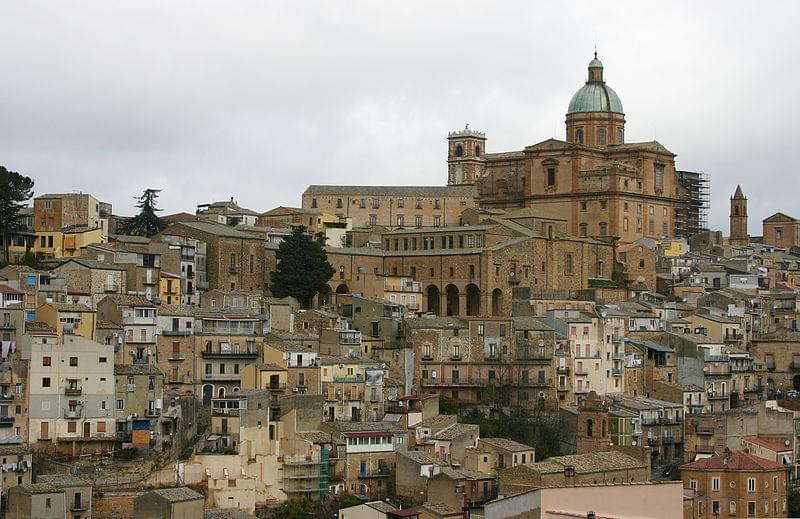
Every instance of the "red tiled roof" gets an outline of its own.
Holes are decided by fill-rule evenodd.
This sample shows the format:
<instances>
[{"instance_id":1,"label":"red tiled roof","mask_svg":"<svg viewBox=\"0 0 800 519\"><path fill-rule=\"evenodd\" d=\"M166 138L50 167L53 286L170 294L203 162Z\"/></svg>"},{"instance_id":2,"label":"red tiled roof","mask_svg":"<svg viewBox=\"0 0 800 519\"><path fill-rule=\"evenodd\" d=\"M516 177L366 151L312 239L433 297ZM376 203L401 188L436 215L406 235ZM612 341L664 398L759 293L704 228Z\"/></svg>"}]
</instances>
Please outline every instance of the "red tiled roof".
<instances>
[{"instance_id":1,"label":"red tiled roof","mask_svg":"<svg viewBox=\"0 0 800 519\"><path fill-rule=\"evenodd\" d=\"M786 444L780 441L773 439L762 438L757 436L746 436L744 440L771 450L778 452L791 451L792 449L791 444L787 446Z\"/></svg>"},{"instance_id":2,"label":"red tiled roof","mask_svg":"<svg viewBox=\"0 0 800 519\"><path fill-rule=\"evenodd\" d=\"M711 470L748 470L752 471L773 470L786 469L785 466L774 461L768 460L746 453L745 452L732 452L726 456L725 454L713 456L682 465L680 469Z\"/></svg>"},{"instance_id":3,"label":"red tiled roof","mask_svg":"<svg viewBox=\"0 0 800 519\"><path fill-rule=\"evenodd\" d=\"M180 212L172 214L161 217L163 218L161 219L170 222L193 221L201 220L198 216L187 212Z\"/></svg>"},{"instance_id":4,"label":"red tiled roof","mask_svg":"<svg viewBox=\"0 0 800 519\"><path fill-rule=\"evenodd\" d=\"M20 294L23 293L19 291L10 286L6 285L0 285L0 293L13 294Z\"/></svg>"}]
</instances>

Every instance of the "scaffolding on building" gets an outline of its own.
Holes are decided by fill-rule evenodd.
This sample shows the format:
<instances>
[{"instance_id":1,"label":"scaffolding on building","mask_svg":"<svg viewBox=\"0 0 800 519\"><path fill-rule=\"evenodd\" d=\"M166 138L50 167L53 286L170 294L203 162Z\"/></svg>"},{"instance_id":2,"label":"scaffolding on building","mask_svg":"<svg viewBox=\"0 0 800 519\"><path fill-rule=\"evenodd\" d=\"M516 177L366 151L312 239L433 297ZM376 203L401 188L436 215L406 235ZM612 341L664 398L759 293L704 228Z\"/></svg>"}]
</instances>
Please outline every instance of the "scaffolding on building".
<instances>
[{"instance_id":1,"label":"scaffolding on building","mask_svg":"<svg viewBox=\"0 0 800 519\"><path fill-rule=\"evenodd\" d=\"M682 203L675 210L675 235L681 237L688 237L699 233L708 229L708 212L710 208L710 182L705 172L676 171L676 175L681 188Z\"/></svg>"}]
</instances>

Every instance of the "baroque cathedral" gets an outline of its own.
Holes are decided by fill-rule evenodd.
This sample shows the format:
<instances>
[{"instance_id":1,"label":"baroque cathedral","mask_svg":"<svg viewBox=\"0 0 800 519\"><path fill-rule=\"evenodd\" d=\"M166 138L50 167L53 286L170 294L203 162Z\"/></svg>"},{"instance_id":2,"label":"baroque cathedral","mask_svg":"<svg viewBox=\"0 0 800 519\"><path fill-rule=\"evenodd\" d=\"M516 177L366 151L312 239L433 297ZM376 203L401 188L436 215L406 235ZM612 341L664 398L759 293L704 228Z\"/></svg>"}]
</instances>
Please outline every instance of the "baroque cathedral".
<instances>
[{"instance_id":1,"label":"baroque cathedral","mask_svg":"<svg viewBox=\"0 0 800 519\"><path fill-rule=\"evenodd\" d=\"M589 64L586 83L571 97L566 114L566 134L564 140L552 138L517 151L486 153L486 134L467 128L448 134L448 186L474 185L477 189L480 207L488 209L531 208L544 215L566 219L571 233L578 236L613 237L623 242L632 242L643 237L689 236L702 228L704 223L706 181L702 174L675 170L675 154L658 142L625 142L625 114L619 97L605 81L603 65L596 54Z\"/></svg>"}]
</instances>

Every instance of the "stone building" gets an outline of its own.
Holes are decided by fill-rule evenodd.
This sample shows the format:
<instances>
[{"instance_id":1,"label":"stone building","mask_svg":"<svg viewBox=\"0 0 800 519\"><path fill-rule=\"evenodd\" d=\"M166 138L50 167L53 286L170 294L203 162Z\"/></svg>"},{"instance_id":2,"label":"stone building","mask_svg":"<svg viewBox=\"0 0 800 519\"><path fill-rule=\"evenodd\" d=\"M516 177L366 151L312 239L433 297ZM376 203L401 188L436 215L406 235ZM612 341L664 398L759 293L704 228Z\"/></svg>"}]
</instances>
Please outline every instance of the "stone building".
<instances>
[{"instance_id":1,"label":"stone building","mask_svg":"<svg viewBox=\"0 0 800 519\"><path fill-rule=\"evenodd\" d=\"M427 497L430 502L437 503L444 503L457 509L466 510L479 507L488 502L497 498L498 494L497 477L493 475L464 468L460 469L448 467L442 467L439 473L428 479Z\"/></svg>"},{"instance_id":2,"label":"stone building","mask_svg":"<svg viewBox=\"0 0 800 519\"><path fill-rule=\"evenodd\" d=\"M452 398L462 405L481 407L517 406L532 409L543 405L553 407L556 401L553 376L554 332L544 325L531 327L525 319L518 344L514 318L488 317L474 317L466 318L443 317L407 320L407 340L414 350L414 357L420 360L414 364L414 385L424 392L432 392Z\"/></svg>"},{"instance_id":3,"label":"stone building","mask_svg":"<svg viewBox=\"0 0 800 519\"><path fill-rule=\"evenodd\" d=\"M165 392L170 395L179 395L194 394L194 385L196 381L196 364L197 360L195 347L196 339L194 334L195 318L190 308L182 305L166 305L162 304L159 309L157 332L156 355L158 369L165 374Z\"/></svg>"},{"instance_id":4,"label":"stone building","mask_svg":"<svg viewBox=\"0 0 800 519\"><path fill-rule=\"evenodd\" d=\"M591 452L602 452L611 449L610 429L608 423L608 407L605 401L599 398L595 392L591 391L578 407L578 412L576 426L576 454L585 454Z\"/></svg>"},{"instance_id":5,"label":"stone building","mask_svg":"<svg viewBox=\"0 0 800 519\"><path fill-rule=\"evenodd\" d=\"M581 485L586 484L616 484L645 482L650 480L650 464L645 460L617 451L607 451L552 457L542 462L525 464L504 469L499 472L500 494L513 495L540 487Z\"/></svg>"},{"instance_id":6,"label":"stone building","mask_svg":"<svg viewBox=\"0 0 800 519\"><path fill-rule=\"evenodd\" d=\"M51 475L39 475L37 478L37 483L49 484L63 491L67 515L73 519L92 519L93 484L91 480L68 474L53 474Z\"/></svg>"},{"instance_id":7,"label":"stone building","mask_svg":"<svg viewBox=\"0 0 800 519\"><path fill-rule=\"evenodd\" d=\"M11 519L28 519L34 517L45 519L62 519L66 516L67 504L64 490L47 483L31 483L17 486L9 490L6 518Z\"/></svg>"},{"instance_id":8,"label":"stone building","mask_svg":"<svg viewBox=\"0 0 800 519\"><path fill-rule=\"evenodd\" d=\"M750 350L754 364L764 365L765 371L759 370L755 372L756 387L763 387L768 398L775 398L779 393L784 393L790 389L800 389L800 332L780 328L774 332L752 339Z\"/></svg>"},{"instance_id":9,"label":"stone building","mask_svg":"<svg viewBox=\"0 0 800 519\"><path fill-rule=\"evenodd\" d=\"M20 444L26 442L28 438L28 418L29 398L28 361L13 358L9 358L0 363L0 443L7 444ZM4 484L2 488L8 488Z\"/></svg>"},{"instance_id":10,"label":"stone building","mask_svg":"<svg viewBox=\"0 0 800 519\"><path fill-rule=\"evenodd\" d=\"M570 234L582 236L614 236L627 243L646 236L655 238L674 235L680 226L676 224L682 211L686 210L685 198L692 186L685 184L675 169L675 155L658 142L628 143L625 139L625 117L619 97L605 82L603 65L596 57L589 63L587 83L574 94L567 111L565 140L549 139L517 151L498 153L485 153L485 144L476 158L478 171L475 175L481 206L489 208L529 207L535 205L538 210L568 220ZM467 132L463 137L449 140L450 149L462 145L468 150L476 139L475 132ZM469 176L462 181L470 182Z\"/></svg>"},{"instance_id":11,"label":"stone building","mask_svg":"<svg viewBox=\"0 0 800 519\"><path fill-rule=\"evenodd\" d=\"M134 364L130 365L118 365L114 366L115 384L115 403L116 433L124 438L132 432L133 418L146 418L151 420L151 429L155 429L154 424L161 414L163 399L163 374L154 364Z\"/></svg>"},{"instance_id":12,"label":"stone building","mask_svg":"<svg viewBox=\"0 0 800 519\"><path fill-rule=\"evenodd\" d=\"M535 448L507 438L479 438L475 447L466 449L464 464L465 468L493 475L506 468L529 463L535 463Z\"/></svg>"},{"instance_id":13,"label":"stone building","mask_svg":"<svg viewBox=\"0 0 800 519\"><path fill-rule=\"evenodd\" d=\"M205 221L194 222L178 222L171 225L153 239L161 240L166 237L172 237L196 240L196 250L205 250L205 280L197 279L198 287L203 289L244 290L251 292L262 292L265 288L265 280L270 269L265 266L263 238L255 234L243 231L227 225Z\"/></svg>"},{"instance_id":14,"label":"stone building","mask_svg":"<svg viewBox=\"0 0 800 519\"><path fill-rule=\"evenodd\" d=\"M352 227L368 227L380 225L387 228L452 226L459 224L459 215L464 209L478 206L475 186L344 186L310 185L302 195L302 208L310 210L316 210L342 218L352 219Z\"/></svg>"},{"instance_id":15,"label":"stone building","mask_svg":"<svg viewBox=\"0 0 800 519\"><path fill-rule=\"evenodd\" d=\"M204 496L186 487L177 487L152 490L136 497L134 501L133 519L186 519L202 517L204 512Z\"/></svg>"},{"instance_id":16,"label":"stone building","mask_svg":"<svg viewBox=\"0 0 800 519\"><path fill-rule=\"evenodd\" d=\"M76 293L91 294L92 300L92 308L96 308L96 304L107 294L126 294L127 287L126 270L120 266L83 258L73 258L52 269L53 273L64 279L66 283L66 288L69 293Z\"/></svg>"},{"instance_id":17,"label":"stone building","mask_svg":"<svg viewBox=\"0 0 800 519\"><path fill-rule=\"evenodd\" d=\"M763 243L768 246L784 248L790 248L800 245L800 220L780 212L778 212L768 217L762 221L762 225Z\"/></svg>"},{"instance_id":18,"label":"stone building","mask_svg":"<svg viewBox=\"0 0 800 519\"><path fill-rule=\"evenodd\" d=\"M158 307L142 296L111 294L103 298L97 305L97 319L113 323L122 326L122 343L120 348L115 351L114 360L116 364L144 364L156 362L156 344L158 317Z\"/></svg>"},{"instance_id":19,"label":"stone building","mask_svg":"<svg viewBox=\"0 0 800 519\"><path fill-rule=\"evenodd\" d=\"M685 489L691 489L696 493L693 504L693 513L690 517L709 518L738 515L750 517L787 517L787 468L782 464L764 459L742 452L732 452L727 449L725 453L698 460L681 466L681 475Z\"/></svg>"}]
</instances>

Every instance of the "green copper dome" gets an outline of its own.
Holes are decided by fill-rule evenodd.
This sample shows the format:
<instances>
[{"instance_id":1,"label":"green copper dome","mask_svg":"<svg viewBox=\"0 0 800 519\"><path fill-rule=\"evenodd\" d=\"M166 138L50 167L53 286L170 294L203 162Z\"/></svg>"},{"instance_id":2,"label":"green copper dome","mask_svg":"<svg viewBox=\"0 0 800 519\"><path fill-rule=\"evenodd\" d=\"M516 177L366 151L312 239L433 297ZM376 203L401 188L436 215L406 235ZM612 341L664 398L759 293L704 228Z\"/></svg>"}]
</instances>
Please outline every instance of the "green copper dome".
<instances>
[{"instance_id":1,"label":"green copper dome","mask_svg":"<svg viewBox=\"0 0 800 519\"><path fill-rule=\"evenodd\" d=\"M603 79L603 66L595 53L595 57L589 64L589 79L584 86L579 89L573 96L569 104L567 113L600 112L624 113L622 105L620 100L616 93L610 87L606 85Z\"/></svg>"},{"instance_id":2,"label":"green copper dome","mask_svg":"<svg viewBox=\"0 0 800 519\"><path fill-rule=\"evenodd\" d=\"M567 113L588 112L607 112L624 113L621 102L617 94L609 87L603 83L587 83L576 92L570 101Z\"/></svg>"}]
</instances>

